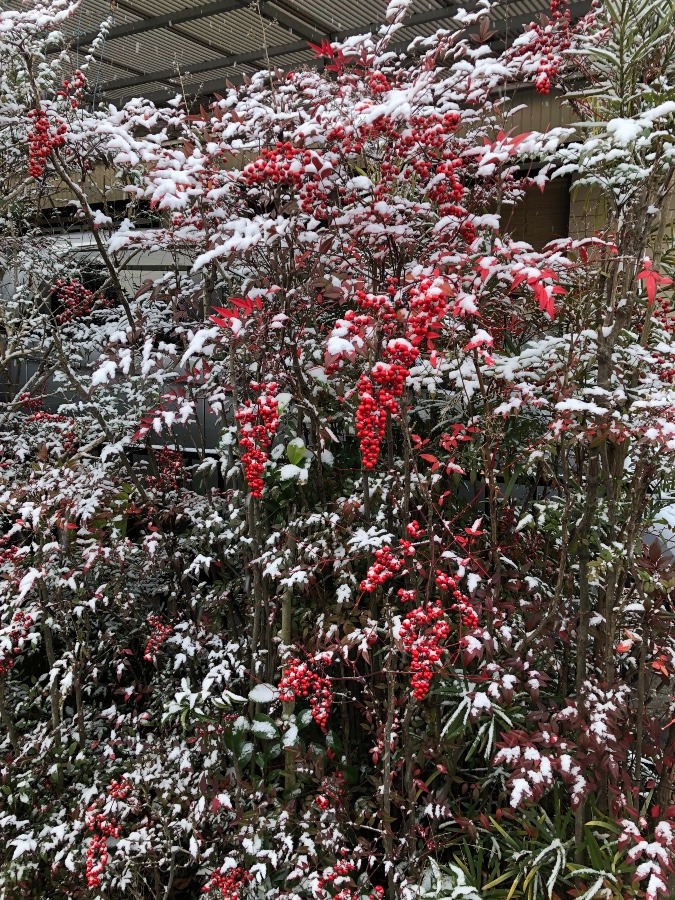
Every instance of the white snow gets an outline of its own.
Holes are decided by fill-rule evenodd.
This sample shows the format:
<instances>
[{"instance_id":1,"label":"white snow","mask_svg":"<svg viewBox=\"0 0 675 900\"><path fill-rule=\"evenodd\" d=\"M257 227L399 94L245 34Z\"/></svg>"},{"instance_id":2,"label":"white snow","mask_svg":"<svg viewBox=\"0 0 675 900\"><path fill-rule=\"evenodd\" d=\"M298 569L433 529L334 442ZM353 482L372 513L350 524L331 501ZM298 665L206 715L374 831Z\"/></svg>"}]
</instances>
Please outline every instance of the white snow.
<instances>
[{"instance_id":1,"label":"white snow","mask_svg":"<svg viewBox=\"0 0 675 900\"><path fill-rule=\"evenodd\" d=\"M262 684L255 685L248 694L249 699L257 703L265 704L269 704L277 700L278 692L272 685L261 683Z\"/></svg>"}]
</instances>

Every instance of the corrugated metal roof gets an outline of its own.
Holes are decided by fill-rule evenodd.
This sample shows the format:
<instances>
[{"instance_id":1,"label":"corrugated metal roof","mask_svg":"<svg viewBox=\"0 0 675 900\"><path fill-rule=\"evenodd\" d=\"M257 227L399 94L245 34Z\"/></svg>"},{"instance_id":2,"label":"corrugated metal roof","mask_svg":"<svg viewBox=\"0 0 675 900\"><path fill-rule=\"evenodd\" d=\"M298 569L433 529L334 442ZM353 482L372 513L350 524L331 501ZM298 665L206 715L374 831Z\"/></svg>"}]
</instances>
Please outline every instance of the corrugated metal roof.
<instances>
[{"instance_id":1,"label":"corrugated metal roof","mask_svg":"<svg viewBox=\"0 0 675 900\"><path fill-rule=\"evenodd\" d=\"M183 86L189 94L215 82L267 67L267 55L272 66L288 67L309 62L313 55L307 46L308 39L332 38L335 34L375 25L383 20L388 0L258 0L247 5L240 0L92 0L82 0L79 10L64 27L76 58L87 52L83 43L104 20L110 19L112 30L89 74L98 98L117 100L132 96L177 93ZM396 41L409 41L418 36L432 36L439 27L456 27L451 15L458 7L452 0L413 0L411 12L414 24L400 31ZM502 0L498 3L501 19L500 34L519 32L523 19L547 8L547 0ZM0 7L20 9L23 0L0 0ZM246 54L253 55L252 59L232 59ZM117 36L114 30L122 27L126 33ZM172 13L183 21L171 21ZM513 32L509 23L515 19Z\"/></svg>"}]
</instances>

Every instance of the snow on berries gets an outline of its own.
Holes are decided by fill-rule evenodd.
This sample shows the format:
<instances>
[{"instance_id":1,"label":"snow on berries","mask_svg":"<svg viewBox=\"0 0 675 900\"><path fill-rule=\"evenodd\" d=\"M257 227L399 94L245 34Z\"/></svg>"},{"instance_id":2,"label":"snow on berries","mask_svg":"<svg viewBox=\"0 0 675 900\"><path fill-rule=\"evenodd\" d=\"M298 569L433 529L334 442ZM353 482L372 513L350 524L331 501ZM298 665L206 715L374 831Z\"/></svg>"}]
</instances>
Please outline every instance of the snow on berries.
<instances>
[{"instance_id":1,"label":"snow on berries","mask_svg":"<svg viewBox=\"0 0 675 900\"><path fill-rule=\"evenodd\" d=\"M68 129L66 123L57 117L53 122L44 109L38 108L28 112L27 116L31 122L31 128L28 135L29 145L29 173L33 178L38 179L43 175L48 159L53 151L63 146L65 142L65 135Z\"/></svg>"},{"instance_id":2,"label":"snow on berries","mask_svg":"<svg viewBox=\"0 0 675 900\"><path fill-rule=\"evenodd\" d=\"M507 53L508 58L520 63L533 73L535 89L541 94L546 95L550 93L552 85L558 77L565 62L566 54L572 45L571 26L571 12L565 0L550 0L550 20L543 23L533 23L527 33L515 41Z\"/></svg>"},{"instance_id":3,"label":"snow on berries","mask_svg":"<svg viewBox=\"0 0 675 900\"><path fill-rule=\"evenodd\" d=\"M330 678L317 669L317 664L311 660L303 661L296 657L286 664L278 686L280 700L285 703L293 702L297 698L309 700L312 718L325 734L333 701L333 695Z\"/></svg>"},{"instance_id":4,"label":"snow on berries","mask_svg":"<svg viewBox=\"0 0 675 900\"><path fill-rule=\"evenodd\" d=\"M437 600L432 603L426 603L408 612L400 624L400 636L404 650L410 655L411 688L413 697L420 702L426 699L434 676L441 666L446 641L450 633L450 627L441 603Z\"/></svg>"},{"instance_id":5,"label":"snow on berries","mask_svg":"<svg viewBox=\"0 0 675 900\"><path fill-rule=\"evenodd\" d=\"M208 884L203 887L203 893L210 893L213 891L217 893L225 900L242 900L243 892L246 887L252 880L250 873L240 866L234 866L223 871L216 871L211 874Z\"/></svg>"},{"instance_id":6,"label":"snow on berries","mask_svg":"<svg viewBox=\"0 0 675 900\"><path fill-rule=\"evenodd\" d=\"M68 99L72 109L76 109L78 105L78 101L82 94L87 82L86 76L81 69L77 69L71 78L64 78L59 89L56 92L56 97L62 99Z\"/></svg>"},{"instance_id":7,"label":"snow on berries","mask_svg":"<svg viewBox=\"0 0 675 900\"><path fill-rule=\"evenodd\" d=\"M367 593L371 593L399 574L405 574L404 566L406 557L411 557L415 555L415 550L411 542L402 538L399 542L398 552L386 545L375 551L373 564L368 569L366 576L360 584L360 590Z\"/></svg>"},{"instance_id":8,"label":"snow on berries","mask_svg":"<svg viewBox=\"0 0 675 900\"><path fill-rule=\"evenodd\" d=\"M64 278L60 278L55 281L52 296L58 310L55 316L56 321L60 326L80 318L90 314L94 305L95 299L93 292L86 288L78 280L68 280Z\"/></svg>"},{"instance_id":9,"label":"snow on berries","mask_svg":"<svg viewBox=\"0 0 675 900\"><path fill-rule=\"evenodd\" d=\"M469 597L460 590L455 578L442 571L437 571L435 575L435 583L441 592L446 592L450 593L455 601L450 608L458 611L460 615L460 623L467 629L473 629L477 627L479 621L477 612L471 603Z\"/></svg>"},{"instance_id":10,"label":"snow on berries","mask_svg":"<svg viewBox=\"0 0 675 900\"><path fill-rule=\"evenodd\" d=\"M269 450L279 426L279 418L276 399L274 395L277 389L276 383L272 382L261 388L256 384L252 384L252 389L261 391L255 401L248 400L237 410L235 417L239 426L239 444L243 451L241 459L245 477L252 497L259 498L263 495L265 466L269 456Z\"/></svg>"},{"instance_id":11,"label":"snow on berries","mask_svg":"<svg viewBox=\"0 0 675 900\"><path fill-rule=\"evenodd\" d=\"M356 869L356 865L352 860L342 859L336 862L334 866L325 869L317 880L316 887L320 897L328 897L332 896L341 900L358 900L358 893L343 885L351 882L351 878ZM332 889L337 889L337 893L328 892Z\"/></svg>"},{"instance_id":12,"label":"snow on berries","mask_svg":"<svg viewBox=\"0 0 675 900\"><path fill-rule=\"evenodd\" d=\"M34 624L33 616L19 609L13 615L10 626L4 632L0 632L0 678L5 677L15 665Z\"/></svg>"},{"instance_id":13,"label":"snow on berries","mask_svg":"<svg viewBox=\"0 0 675 900\"><path fill-rule=\"evenodd\" d=\"M108 840L120 837L121 827L115 818L110 818L101 812L96 812L94 806L86 815L86 828L91 834L86 853L86 880L89 888L94 889L101 887L101 880L109 861Z\"/></svg>"},{"instance_id":14,"label":"snow on berries","mask_svg":"<svg viewBox=\"0 0 675 900\"><path fill-rule=\"evenodd\" d=\"M165 622L161 616L157 615L150 615L147 619L147 625L149 629L149 635L146 642L143 655L144 660L150 662L155 662L157 654L165 642L174 632L173 626Z\"/></svg>"},{"instance_id":15,"label":"snow on berries","mask_svg":"<svg viewBox=\"0 0 675 900\"><path fill-rule=\"evenodd\" d=\"M253 71L196 105L188 72L188 96L113 104L103 82L87 93L98 67L103 37L72 75L78 0L17 0L0 11L0 357L2 401L0 427L0 896L210 897L226 900L385 900L508 892L530 865L532 898L602 895L666 900L675 866L673 764L675 756L673 569L667 546L675 487L675 332L671 296L675 265L667 196L673 183L674 9L644 0L580 11L553 0L548 18L509 32L506 49L487 7L475 4L405 50L410 0L373 0L373 17L386 27L314 47L321 66ZM568 230L554 218L543 250L527 244L534 190L554 204L569 180L576 194ZM256 37L255 12L243 7L235 13ZM558 100L570 85L575 95L563 115Z\"/></svg>"}]
</instances>

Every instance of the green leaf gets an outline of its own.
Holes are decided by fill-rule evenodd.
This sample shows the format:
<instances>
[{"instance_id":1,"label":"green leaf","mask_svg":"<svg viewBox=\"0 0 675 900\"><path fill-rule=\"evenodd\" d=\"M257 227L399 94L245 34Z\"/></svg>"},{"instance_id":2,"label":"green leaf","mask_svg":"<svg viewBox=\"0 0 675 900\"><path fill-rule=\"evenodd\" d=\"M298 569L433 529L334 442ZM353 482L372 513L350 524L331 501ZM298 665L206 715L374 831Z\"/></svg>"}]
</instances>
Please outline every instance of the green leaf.
<instances>
[{"instance_id":1,"label":"green leaf","mask_svg":"<svg viewBox=\"0 0 675 900\"><path fill-rule=\"evenodd\" d=\"M299 466L305 457L307 452L305 445L301 438L295 438L286 446L286 455L290 463L293 465Z\"/></svg>"},{"instance_id":2,"label":"green leaf","mask_svg":"<svg viewBox=\"0 0 675 900\"><path fill-rule=\"evenodd\" d=\"M508 871L493 880L483 886L483 891L486 891L492 888L506 880L513 877L513 871Z\"/></svg>"},{"instance_id":3,"label":"green leaf","mask_svg":"<svg viewBox=\"0 0 675 900\"><path fill-rule=\"evenodd\" d=\"M340 739L338 735L333 731L329 731L326 736L326 744L329 748L337 753L341 752L342 748L342 744Z\"/></svg>"},{"instance_id":4,"label":"green leaf","mask_svg":"<svg viewBox=\"0 0 675 900\"><path fill-rule=\"evenodd\" d=\"M299 728L304 728L310 725L313 720L312 714L310 709L302 709L297 715L296 720Z\"/></svg>"},{"instance_id":5,"label":"green leaf","mask_svg":"<svg viewBox=\"0 0 675 900\"><path fill-rule=\"evenodd\" d=\"M268 716L258 715L251 724L251 730L254 736L261 740L275 740L278 736L278 728Z\"/></svg>"},{"instance_id":6,"label":"green leaf","mask_svg":"<svg viewBox=\"0 0 675 900\"><path fill-rule=\"evenodd\" d=\"M592 828L594 827L605 831L612 832L616 834L620 834L622 830L620 826L614 822L610 821L592 820L585 823L585 828Z\"/></svg>"},{"instance_id":7,"label":"green leaf","mask_svg":"<svg viewBox=\"0 0 675 900\"><path fill-rule=\"evenodd\" d=\"M251 742L245 742L242 746L238 757L240 764L245 765L250 761L253 755L254 747Z\"/></svg>"}]
</instances>

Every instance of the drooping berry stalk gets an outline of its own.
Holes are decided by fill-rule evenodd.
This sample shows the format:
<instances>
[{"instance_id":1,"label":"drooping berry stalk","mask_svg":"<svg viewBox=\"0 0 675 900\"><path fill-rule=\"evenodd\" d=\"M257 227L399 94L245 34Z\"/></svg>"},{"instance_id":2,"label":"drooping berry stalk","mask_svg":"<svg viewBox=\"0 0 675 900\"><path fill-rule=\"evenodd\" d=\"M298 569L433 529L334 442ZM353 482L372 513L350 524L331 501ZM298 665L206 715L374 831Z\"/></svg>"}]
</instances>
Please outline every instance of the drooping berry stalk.
<instances>
[{"instance_id":1,"label":"drooping berry stalk","mask_svg":"<svg viewBox=\"0 0 675 900\"><path fill-rule=\"evenodd\" d=\"M279 426L279 419L275 395L277 388L276 382L266 385L254 404L248 399L235 415L239 426L240 437L239 442L243 451L242 460L246 480L252 497L258 498L262 496L264 485L264 471L271 445ZM256 383L252 383L252 387L255 391L260 389Z\"/></svg>"}]
</instances>

